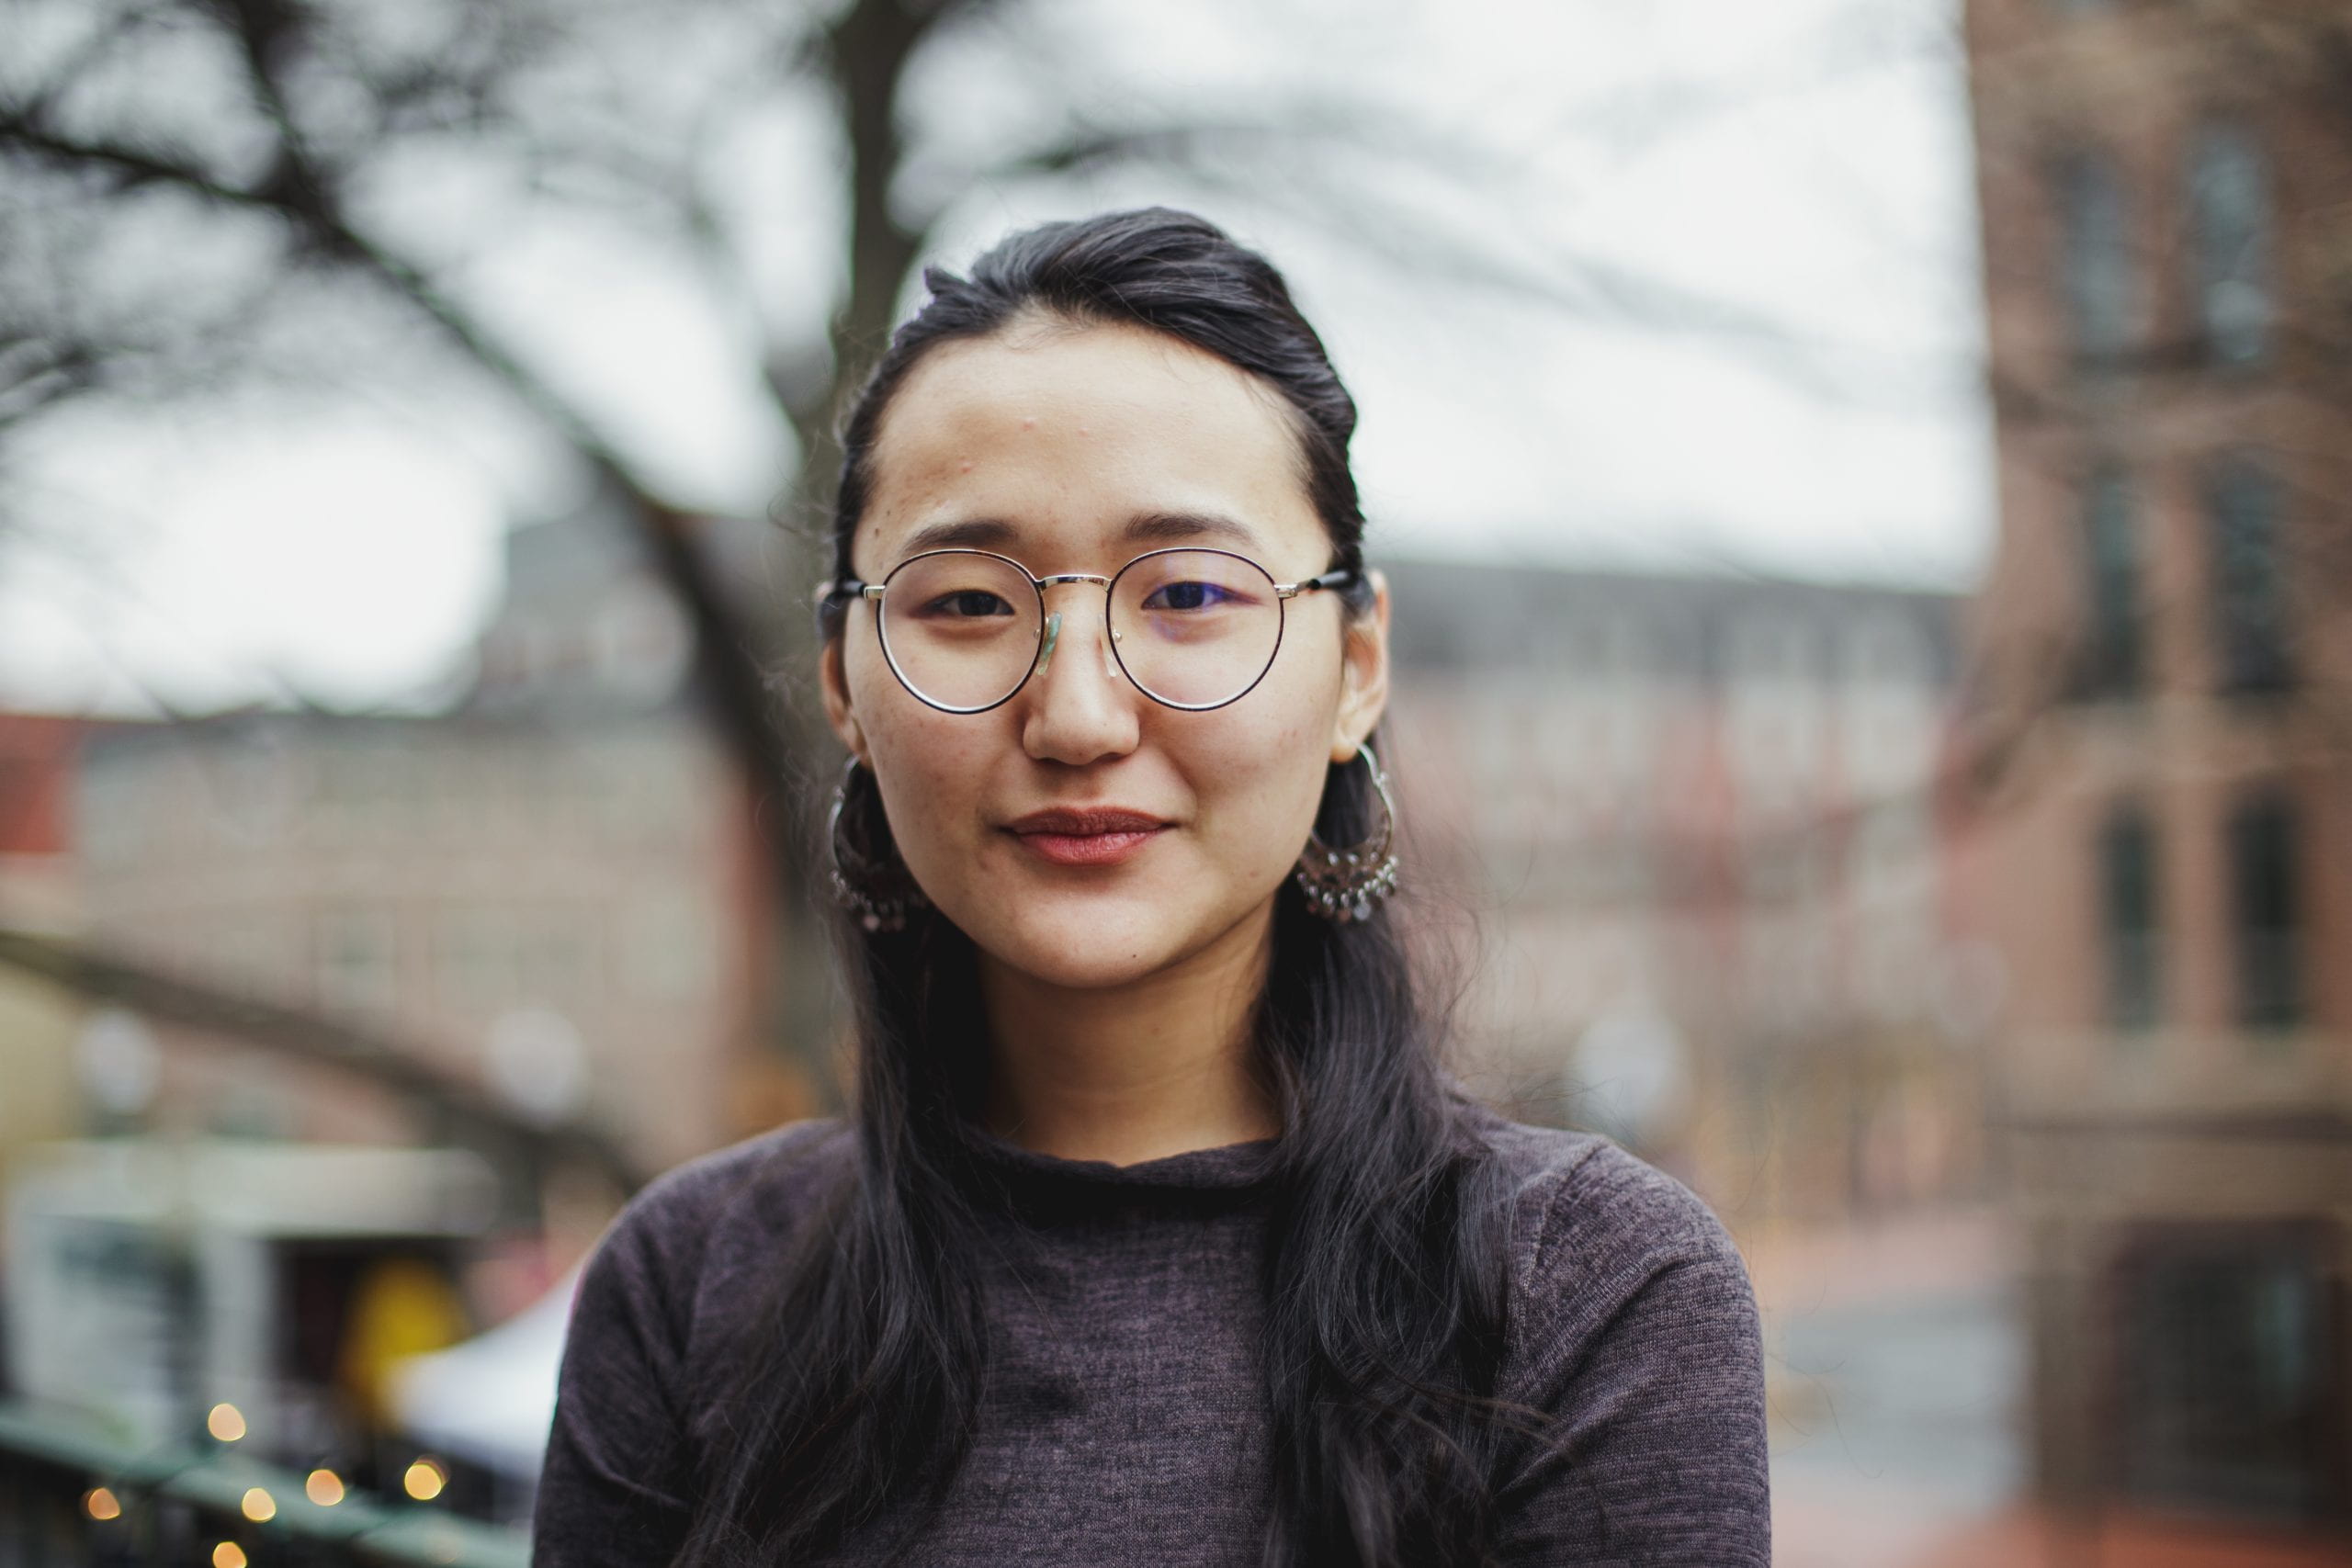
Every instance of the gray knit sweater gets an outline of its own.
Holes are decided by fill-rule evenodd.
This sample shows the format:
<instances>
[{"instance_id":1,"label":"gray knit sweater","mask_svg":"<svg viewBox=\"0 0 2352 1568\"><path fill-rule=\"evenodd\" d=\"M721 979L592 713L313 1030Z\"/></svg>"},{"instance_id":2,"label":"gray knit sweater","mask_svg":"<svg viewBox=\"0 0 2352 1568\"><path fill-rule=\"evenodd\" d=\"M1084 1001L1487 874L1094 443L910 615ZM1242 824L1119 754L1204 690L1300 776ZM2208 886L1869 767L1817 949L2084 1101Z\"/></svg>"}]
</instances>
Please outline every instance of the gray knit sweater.
<instances>
[{"instance_id":1,"label":"gray knit sweater","mask_svg":"<svg viewBox=\"0 0 2352 1568\"><path fill-rule=\"evenodd\" d=\"M1019 1199L1020 1265L986 1280L991 1359L977 1439L939 1519L896 1561L922 1564L1255 1565L1271 1504L1266 1425L1254 1337L1265 1315L1259 1270L1265 1145L1204 1150L1125 1168L1062 1160L994 1145ZM1512 1282L1499 1396L1550 1413L1548 1432L1508 1446L1497 1480L1503 1559L1510 1563L1764 1568L1770 1558L1763 1381L1757 1315L1743 1265L1720 1224L1687 1189L1603 1140L1489 1120L1478 1123L1513 1179ZM704 1416L730 1378L725 1331L744 1302L759 1300L794 1225L852 1156L852 1134L839 1123L814 1122L764 1135L671 1172L633 1201L602 1244L580 1287L537 1510L537 1568L655 1568L684 1537L699 1474L725 1458L702 1452ZM854 1538L833 1561L876 1564L885 1554Z\"/></svg>"}]
</instances>

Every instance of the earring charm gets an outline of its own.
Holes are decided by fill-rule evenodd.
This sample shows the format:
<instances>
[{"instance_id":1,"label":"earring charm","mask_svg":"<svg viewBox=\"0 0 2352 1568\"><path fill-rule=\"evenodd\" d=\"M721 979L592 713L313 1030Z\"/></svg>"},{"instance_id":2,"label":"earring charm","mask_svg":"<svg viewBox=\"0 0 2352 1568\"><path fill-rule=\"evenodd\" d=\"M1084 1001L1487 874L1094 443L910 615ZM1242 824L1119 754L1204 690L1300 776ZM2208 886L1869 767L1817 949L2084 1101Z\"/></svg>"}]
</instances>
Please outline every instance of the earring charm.
<instances>
[{"instance_id":1,"label":"earring charm","mask_svg":"<svg viewBox=\"0 0 2352 1568\"><path fill-rule=\"evenodd\" d=\"M849 844L843 827L849 815L850 787L860 765L854 757L848 763L831 798L828 833L831 862L828 869L830 885L836 903L854 916L867 932L895 932L904 930L910 914L927 908L930 902L893 852L888 856L870 854Z\"/></svg>"},{"instance_id":2,"label":"earring charm","mask_svg":"<svg viewBox=\"0 0 2352 1568\"><path fill-rule=\"evenodd\" d=\"M1294 874L1312 913L1340 923L1369 919L1378 906L1396 890L1398 862L1393 852L1396 817L1387 781L1370 745L1358 746L1382 808L1382 820L1377 833L1356 845L1342 849L1329 848L1311 834Z\"/></svg>"}]
</instances>

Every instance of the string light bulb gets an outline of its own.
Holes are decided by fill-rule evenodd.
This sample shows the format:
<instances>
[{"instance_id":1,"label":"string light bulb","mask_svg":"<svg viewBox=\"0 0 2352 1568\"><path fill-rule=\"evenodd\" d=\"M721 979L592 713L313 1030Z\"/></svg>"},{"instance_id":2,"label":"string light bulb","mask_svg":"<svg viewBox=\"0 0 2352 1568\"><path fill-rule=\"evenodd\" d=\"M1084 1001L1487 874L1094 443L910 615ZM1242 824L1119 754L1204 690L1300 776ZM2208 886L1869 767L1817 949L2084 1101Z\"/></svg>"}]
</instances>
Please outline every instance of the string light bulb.
<instances>
[{"instance_id":1,"label":"string light bulb","mask_svg":"<svg viewBox=\"0 0 2352 1568\"><path fill-rule=\"evenodd\" d=\"M246 1518L255 1522L266 1522L275 1517L277 1510L274 1498L267 1490L257 1486L250 1488L244 1493L241 1501L241 1509Z\"/></svg>"},{"instance_id":2,"label":"string light bulb","mask_svg":"<svg viewBox=\"0 0 2352 1568\"><path fill-rule=\"evenodd\" d=\"M222 1540L216 1544L210 1555L210 1561L214 1568L248 1568L248 1556L238 1544L231 1540Z\"/></svg>"},{"instance_id":3,"label":"string light bulb","mask_svg":"<svg viewBox=\"0 0 2352 1568\"><path fill-rule=\"evenodd\" d=\"M207 1431L216 1439L224 1443L237 1442L246 1435L247 1426L244 1417L234 1404L224 1402L214 1405L208 1414L206 1420Z\"/></svg>"},{"instance_id":4,"label":"string light bulb","mask_svg":"<svg viewBox=\"0 0 2352 1568\"><path fill-rule=\"evenodd\" d=\"M345 1499L345 1488L341 1479L332 1469L319 1468L310 1472L304 1483L305 1495L312 1504L322 1506L334 1506Z\"/></svg>"},{"instance_id":5,"label":"string light bulb","mask_svg":"<svg viewBox=\"0 0 2352 1568\"><path fill-rule=\"evenodd\" d=\"M119 1501L109 1488L99 1486L87 1491L83 1500L85 1512L92 1520L109 1521L121 1517L122 1509Z\"/></svg>"},{"instance_id":6,"label":"string light bulb","mask_svg":"<svg viewBox=\"0 0 2352 1568\"><path fill-rule=\"evenodd\" d=\"M420 1457L408 1467L402 1478L403 1488L409 1496L420 1502L432 1501L441 1494L447 1483L447 1476L438 1463L427 1457Z\"/></svg>"}]
</instances>

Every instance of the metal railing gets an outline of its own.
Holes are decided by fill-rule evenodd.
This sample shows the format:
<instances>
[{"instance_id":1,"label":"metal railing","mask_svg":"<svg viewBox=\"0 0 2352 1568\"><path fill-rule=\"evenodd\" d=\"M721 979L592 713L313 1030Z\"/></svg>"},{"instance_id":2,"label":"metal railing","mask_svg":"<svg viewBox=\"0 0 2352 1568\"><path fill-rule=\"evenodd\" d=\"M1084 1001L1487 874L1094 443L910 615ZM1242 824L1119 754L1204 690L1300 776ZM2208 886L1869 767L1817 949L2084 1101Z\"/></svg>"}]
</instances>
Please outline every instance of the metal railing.
<instances>
[{"instance_id":1,"label":"metal railing","mask_svg":"<svg viewBox=\"0 0 2352 1568\"><path fill-rule=\"evenodd\" d=\"M0 1568L528 1568L529 1542L524 1532L458 1517L441 1507L349 1492L327 1503L306 1495L304 1476L228 1450L137 1448L73 1413L0 1400Z\"/></svg>"}]
</instances>

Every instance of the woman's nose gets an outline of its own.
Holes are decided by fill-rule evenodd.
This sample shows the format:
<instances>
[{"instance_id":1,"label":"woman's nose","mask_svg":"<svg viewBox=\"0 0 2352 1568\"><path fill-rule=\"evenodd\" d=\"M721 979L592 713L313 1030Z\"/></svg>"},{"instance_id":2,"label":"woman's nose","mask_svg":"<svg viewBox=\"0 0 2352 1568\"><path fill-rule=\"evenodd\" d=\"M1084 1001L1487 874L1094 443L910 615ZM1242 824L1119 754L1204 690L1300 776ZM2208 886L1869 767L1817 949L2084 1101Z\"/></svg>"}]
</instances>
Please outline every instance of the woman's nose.
<instances>
[{"instance_id":1,"label":"woman's nose","mask_svg":"<svg viewBox=\"0 0 2352 1568\"><path fill-rule=\"evenodd\" d=\"M1024 750L1035 758L1079 765L1131 751L1140 736L1136 704L1141 695L1118 669L1111 650L1102 594L1095 591L1091 605L1074 586L1067 603L1048 615L1045 638L1023 694L1028 705L1022 730Z\"/></svg>"}]
</instances>

